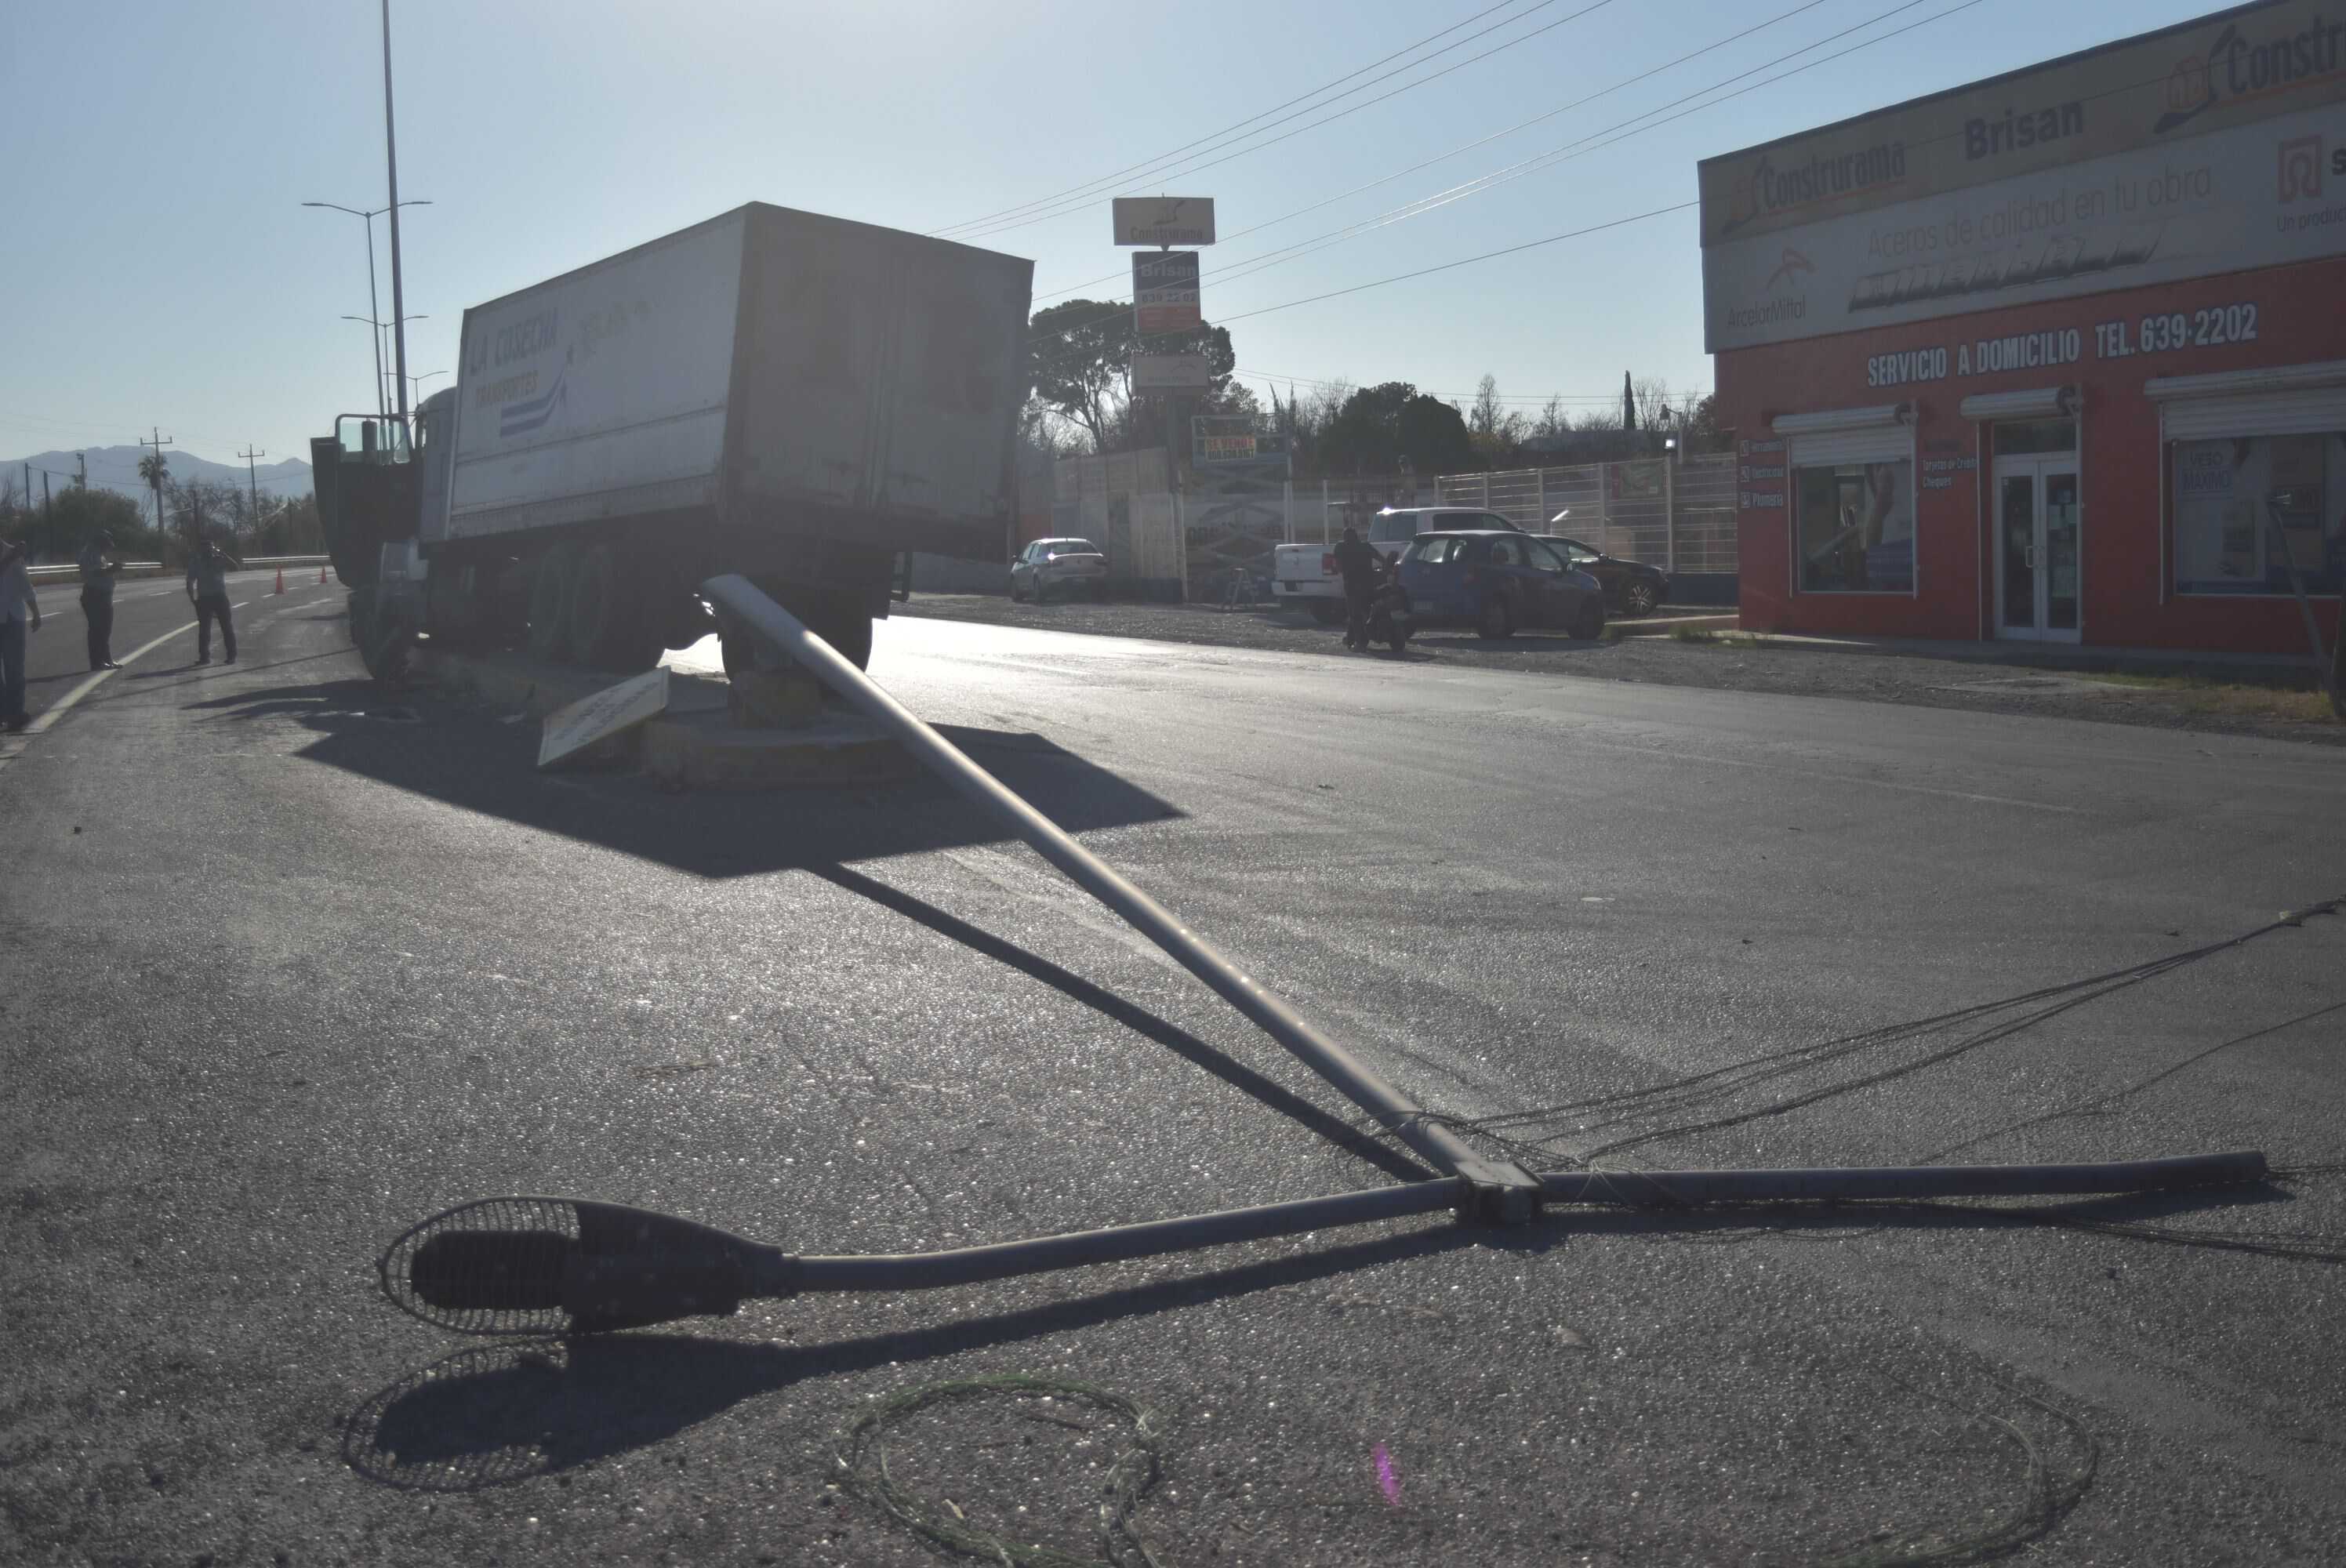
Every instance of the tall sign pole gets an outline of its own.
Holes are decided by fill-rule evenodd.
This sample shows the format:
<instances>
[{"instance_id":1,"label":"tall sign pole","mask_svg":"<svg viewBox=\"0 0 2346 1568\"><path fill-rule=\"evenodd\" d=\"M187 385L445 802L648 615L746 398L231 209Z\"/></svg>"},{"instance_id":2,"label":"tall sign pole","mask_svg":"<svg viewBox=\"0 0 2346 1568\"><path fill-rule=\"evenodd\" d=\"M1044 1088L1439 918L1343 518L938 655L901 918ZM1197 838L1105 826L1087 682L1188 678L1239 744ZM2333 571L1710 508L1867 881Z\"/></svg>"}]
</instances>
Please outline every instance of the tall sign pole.
<instances>
[{"instance_id":1,"label":"tall sign pole","mask_svg":"<svg viewBox=\"0 0 2346 1568\"><path fill-rule=\"evenodd\" d=\"M388 0L382 0L387 163L392 285L393 295L394 371L397 376L397 412L403 431L409 412L405 374L404 321L401 262L399 199L397 195L391 46Z\"/></svg>"}]
</instances>

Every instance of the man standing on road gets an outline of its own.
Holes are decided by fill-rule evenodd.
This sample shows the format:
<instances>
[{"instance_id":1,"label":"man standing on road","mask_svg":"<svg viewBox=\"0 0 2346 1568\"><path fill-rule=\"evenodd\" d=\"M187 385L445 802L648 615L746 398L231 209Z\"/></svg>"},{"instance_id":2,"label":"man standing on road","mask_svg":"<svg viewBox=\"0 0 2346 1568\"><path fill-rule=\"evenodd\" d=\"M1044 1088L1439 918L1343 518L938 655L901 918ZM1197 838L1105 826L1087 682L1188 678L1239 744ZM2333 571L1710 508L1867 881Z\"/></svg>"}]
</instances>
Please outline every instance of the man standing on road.
<instances>
[{"instance_id":1,"label":"man standing on road","mask_svg":"<svg viewBox=\"0 0 2346 1568\"><path fill-rule=\"evenodd\" d=\"M1364 650L1368 645L1367 626L1372 598L1385 571L1382 555L1360 538L1357 528L1347 524L1332 554L1343 585L1347 609L1346 647Z\"/></svg>"},{"instance_id":2,"label":"man standing on road","mask_svg":"<svg viewBox=\"0 0 2346 1568\"><path fill-rule=\"evenodd\" d=\"M22 545L0 545L0 728L11 734L21 733L30 721L25 704L26 643L28 632L39 630L42 617L30 579Z\"/></svg>"},{"instance_id":3,"label":"man standing on road","mask_svg":"<svg viewBox=\"0 0 2346 1568\"><path fill-rule=\"evenodd\" d=\"M227 571L242 568L240 563L207 536L190 555L186 590L199 615L199 664L209 664L210 626L215 618L219 625L226 663L237 662L236 645L225 581Z\"/></svg>"},{"instance_id":4,"label":"man standing on road","mask_svg":"<svg viewBox=\"0 0 2346 1568\"><path fill-rule=\"evenodd\" d=\"M86 616L88 659L92 671L117 669L121 667L110 658L110 636L114 617L113 600L116 575L123 569L118 558L109 562L106 556L114 545L109 532L98 531L76 559L81 577L81 605Z\"/></svg>"}]
</instances>

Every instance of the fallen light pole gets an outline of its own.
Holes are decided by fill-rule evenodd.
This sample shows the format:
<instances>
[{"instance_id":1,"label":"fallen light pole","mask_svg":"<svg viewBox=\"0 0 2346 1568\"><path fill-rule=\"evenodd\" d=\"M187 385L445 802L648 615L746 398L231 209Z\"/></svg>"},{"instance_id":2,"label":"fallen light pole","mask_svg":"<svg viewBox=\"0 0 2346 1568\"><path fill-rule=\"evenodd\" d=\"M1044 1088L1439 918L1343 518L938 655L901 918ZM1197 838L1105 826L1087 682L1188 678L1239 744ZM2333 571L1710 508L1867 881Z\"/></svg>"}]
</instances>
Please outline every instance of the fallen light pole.
<instances>
[{"instance_id":1,"label":"fallen light pole","mask_svg":"<svg viewBox=\"0 0 2346 1568\"><path fill-rule=\"evenodd\" d=\"M1125 919L1440 1170L1442 1177L1403 1186L920 1255L798 1256L697 1222L621 1205L564 1197L491 1197L458 1205L403 1232L380 1257L381 1286L393 1303L430 1323L465 1333L524 1335L614 1329L736 1310L743 1300L824 1291L905 1290L965 1284L1454 1210L1463 1218L1505 1225L1528 1222L1545 1202L1666 1209L1711 1204L2111 1194L2254 1183L2267 1175L2265 1156L2253 1150L2109 1164L1695 1171L1581 1170L1535 1175L1512 1163L1485 1157L1191 932L1185 925L975 764L743 577L726 575L705 582L701 591L733 626L759 634L897 738L912 753Z\"/></svg>"}]
</instances>

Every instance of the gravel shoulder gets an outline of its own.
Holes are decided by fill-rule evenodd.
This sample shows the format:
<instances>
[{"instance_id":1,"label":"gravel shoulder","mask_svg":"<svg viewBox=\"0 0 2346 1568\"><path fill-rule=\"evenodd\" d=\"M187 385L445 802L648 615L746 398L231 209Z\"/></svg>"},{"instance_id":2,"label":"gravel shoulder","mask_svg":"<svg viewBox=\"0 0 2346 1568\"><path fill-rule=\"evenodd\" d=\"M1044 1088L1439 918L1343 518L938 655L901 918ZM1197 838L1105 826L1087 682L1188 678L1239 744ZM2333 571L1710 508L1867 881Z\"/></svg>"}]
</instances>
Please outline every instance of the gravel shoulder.
<instances>
[{"instance_id":1,"label":"gravel shoulder","mask_svg":"<svg viewBox=\"0 0 2346 1568\"><path fill-rule=\"evenodd\" d=\"M2127 683L2074 670L1894 653L1790 647L1731 637L1703 643L1647 635L1593 643L1529 632L1495 643L1463 629L1430 631L1412 641L1406 658L1415 662L1637 683L1841 698L2110 723L2346 746L2346 725L2272 712L2277 708L2310 711L2319 707L2259 687ZM1207 606L1073 602L1033 605L984 595L917 594L895 614L992 625L1356 658L1342 647L1341 628L1320 626L1304 612L1269 606L1229 611Z\"/></svg>"}]
</instances>

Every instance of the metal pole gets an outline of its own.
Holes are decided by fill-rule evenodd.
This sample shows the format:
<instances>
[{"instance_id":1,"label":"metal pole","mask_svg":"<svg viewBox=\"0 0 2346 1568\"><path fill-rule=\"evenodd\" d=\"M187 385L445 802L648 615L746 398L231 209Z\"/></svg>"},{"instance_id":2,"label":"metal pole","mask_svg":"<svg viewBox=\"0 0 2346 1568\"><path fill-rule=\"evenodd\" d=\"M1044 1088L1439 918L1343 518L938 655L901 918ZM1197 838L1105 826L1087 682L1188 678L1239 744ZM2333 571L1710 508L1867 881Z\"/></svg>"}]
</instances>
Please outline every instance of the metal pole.
<instances>
[{"instance_id":1,"label":"metal pole","mask_svg":"<svg viewBox=\"0 0 2346 1568\"><path fill-rule=\"evenodd\" d=\"M744 577L726 574L701 584L703 595L889 730L912 753L967 799L1001 820L1036 851L1148 938L1413 1149L1446 1173L1465 1176L1500 1211L1494 1217L1523 1219L1536 1208L1537 1180L1516 1166L1484 1158L1454 1133L1436 1123L1337 1043L1324 1036L1280 998L1222 956L1178 919L976 765Z\"/></svg>"},{"instance_id":2,"label":"metal pole","mask_svg":"<svg viewBox=\"0 0 2346 1568\"><path fill-rule=\"evenodd\" d=\"M916 1254L768 1257L773 1275L754 1293L911 1289L944 1288L1456 1209L1470 1195L1470 1183L1454 1176L1384 1188L1016 1241ZM2261 1152L2240 1152L2088 1165L1656 1171L1599 1170L1546 1173L1538 1179L1550 1202L1643 1208L1770 1202L1889 1201L1961 1197L2104 1195L2254 1183L2269 1173Z\"/></svg>"},{"instance_id":3,"label":"metal pole","mask_svg":"<svg viewBox=\"0 0 2346 1568\"><path fill-rule=\"evenodd\" d=\"M377 296L375 262L372 241L372 213L362 214L366 235L370 283L370 315L379 419L387 417L388 412L382 361L380 310Z\"/></svg>"},{"instance_id":4,"label":"metal pole","mask_svg":"<svg viewBox=\"0 0 2346 1568\"><path fill-rule=\"evenodd\" d=\"M388 0L382 0L387 163L392 280L393 291L393 325L396 374L401 378L397 386L399 419L403 432L408 414L406 392L402 272L393 101L393 83Z\"/></svg>"},{"instance_id":5,"label":"metal pole","mask_svg":"<svg viewBox=\"0 0 2346 1568\"><path fill-rule=\"evenodd\" d=\"M1678 573L1678 564L1676 553L1675 462L1665 461L1665 540L1667 569L1674 576Z\"/></svg>"}]
</instances>

